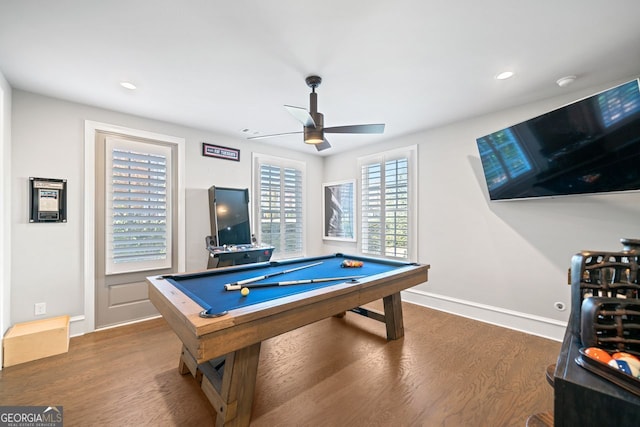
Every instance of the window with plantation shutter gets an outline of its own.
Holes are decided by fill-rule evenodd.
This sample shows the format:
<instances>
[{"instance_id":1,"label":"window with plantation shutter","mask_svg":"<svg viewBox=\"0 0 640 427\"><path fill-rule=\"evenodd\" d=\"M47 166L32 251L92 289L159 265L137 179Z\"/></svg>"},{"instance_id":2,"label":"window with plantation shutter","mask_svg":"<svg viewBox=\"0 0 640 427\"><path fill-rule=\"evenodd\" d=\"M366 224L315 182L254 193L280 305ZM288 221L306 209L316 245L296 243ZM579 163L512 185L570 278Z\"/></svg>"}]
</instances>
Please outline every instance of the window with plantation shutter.
<instances>
[{"instance_id":1,"label":"window with plantation shutter","mask_svg":"<svg viewBox=\"0 0 640 427\"><path fill-rule=\"evenodd\" d=\"M106 138L106 202L105 274L114 274L165 268L171 268L171 148L167 146L114 138Z\"/></svg>"},{"instance_id":2,"label":"window with plantation shutter","mask_svg":"<svg viewBox=\"0 0 640 427\"><path fill-rule=\"evenodd\" d=\"M414 239L417 230L415 212L412 212L411 207L415 200L414 192L415 168L415 147L404 150L391 152L372 157L360 159L361 181L360 191L361 211L361 235L360 250L364 255L378 256L408 260L416 259L416 243Z\"/></svg>"},{"instance_id":3,"label":"window with plantation shutter","mask_svg":"<svg viewBox=\"0 0 640 427\"><path fill-rule=\"evenodd\" d=\"M304 252L303 188L304 184L304 164L284 159L260 156L255 156L254 160L255 174L254 189L254 196L257 200L254 217L257 223L257 237L261 244L274 246L274 257L279 258L303 256Z\"/></svg>"}]
</instances>

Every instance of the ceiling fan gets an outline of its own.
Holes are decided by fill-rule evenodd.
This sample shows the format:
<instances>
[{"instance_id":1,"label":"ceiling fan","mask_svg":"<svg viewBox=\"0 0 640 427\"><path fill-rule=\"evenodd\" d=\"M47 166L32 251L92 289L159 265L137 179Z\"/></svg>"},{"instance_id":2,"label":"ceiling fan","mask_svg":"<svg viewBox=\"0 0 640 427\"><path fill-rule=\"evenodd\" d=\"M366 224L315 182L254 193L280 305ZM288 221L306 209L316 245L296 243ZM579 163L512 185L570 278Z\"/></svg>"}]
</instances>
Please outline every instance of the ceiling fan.
<instances>
[{"instance_id":1,"label":"ceiling fan","mask_svg":"<svg viewBox=\"0 0 640 427\"><path fill-rule=\"evenodd\" d=\"M315 90L323 80L318 76L312 75L305 78L306 84L313 90L310 94L310 112L304 109L299 107L284 105L288 112L303 124L303 131L291 132L267 135L263 135L250 137L247 139L256 139L273 137L285 135L303 133L305 143L315 145L316 149L320 151L330 148L330 144L324 136L324 133L340 133L363 134L382 134L384 131L385 124L368 124L324 127L324 118L323 114L317 111L317 95Z\"/></svg>"}]
</instances>

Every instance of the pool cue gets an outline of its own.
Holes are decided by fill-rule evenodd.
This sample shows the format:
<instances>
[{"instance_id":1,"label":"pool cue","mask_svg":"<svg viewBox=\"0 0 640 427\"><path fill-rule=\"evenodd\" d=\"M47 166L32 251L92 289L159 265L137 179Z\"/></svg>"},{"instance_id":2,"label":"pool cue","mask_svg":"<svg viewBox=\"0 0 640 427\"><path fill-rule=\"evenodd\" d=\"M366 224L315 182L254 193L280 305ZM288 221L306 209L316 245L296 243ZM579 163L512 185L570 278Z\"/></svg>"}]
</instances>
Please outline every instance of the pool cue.
<instances>
[{"instance_id":1,"label":"pool cue","mask_svg":"<svg viewBox=\"0 0 640 427\"><path fill-rule=\"evenodd\" d=\"M358 276L334 277L311 279L306 279L286 281L273 282L265 283L259 283L247 284L244 287L251 288L270 287L303 284L316 283L321 282L347 280L354 280L365 276L360 275ZM233 288L229 287L228 286L227 290L239 290L243 287L240 285L236 285L238 286Z\"/></svg>"},{"instance_id":2,"label":"pool cue","mask_svg":"<svg viewBox=\"0 0 640 427\"><path fill-rule=\"evenodd\" d=\"M269 274L242 280L236 282L230 283L224 285L226 291L233 290L240 290L244 285L261 280L276 276L315 266L323 263L322 261L314 263L303 266L277 272Z\"/></svg>"}]
</instances>

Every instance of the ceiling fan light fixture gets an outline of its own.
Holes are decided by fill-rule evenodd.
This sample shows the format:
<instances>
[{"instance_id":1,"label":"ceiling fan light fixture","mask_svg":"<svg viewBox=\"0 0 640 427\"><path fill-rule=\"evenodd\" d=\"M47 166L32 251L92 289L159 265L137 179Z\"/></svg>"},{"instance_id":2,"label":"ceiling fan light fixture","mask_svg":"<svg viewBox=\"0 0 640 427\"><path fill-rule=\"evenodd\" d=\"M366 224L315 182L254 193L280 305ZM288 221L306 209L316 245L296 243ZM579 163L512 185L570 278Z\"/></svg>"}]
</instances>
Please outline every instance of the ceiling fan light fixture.
<instances>
[{"instance_id":1,"label":"ceiling fan light fixture","mask_svg":"<svg viewBox=\"0 0 640 427\"><path fill-rule=\"evenodd\" d=\"M313 128L304 128L304 143L314 145L321 144L324 140L323 131Z\"/></svg>"},{"instance_id":2,"label":"ceiling fan light fixture","mask_svg":"<svg viewBox=\"0 0 640 427\"><path fill-rule=\"evenodd\" d=\"M312 117L316 127L306 126L304 128L304 143L309 144L315 145L323 143L324 139L323 127L324 125L323 115L314 110L316 109L312 107L310 115Z\"/></svg>"}]
</instances>

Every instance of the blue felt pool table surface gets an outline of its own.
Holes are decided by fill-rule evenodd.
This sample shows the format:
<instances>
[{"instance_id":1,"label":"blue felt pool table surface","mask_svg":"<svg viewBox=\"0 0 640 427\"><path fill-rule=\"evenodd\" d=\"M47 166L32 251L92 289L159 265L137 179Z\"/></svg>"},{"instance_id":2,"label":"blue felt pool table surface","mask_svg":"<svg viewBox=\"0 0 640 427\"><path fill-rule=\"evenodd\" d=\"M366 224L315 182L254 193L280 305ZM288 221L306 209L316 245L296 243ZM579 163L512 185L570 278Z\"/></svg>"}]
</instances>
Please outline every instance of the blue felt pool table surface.
<instances>
[{"instance_id":1,"label":"blue felt pool table surface","mask_svg":"<svg viewBox=\"0 0 640 427\"><path fill-rule=\"evenodd\" d=\"M268 275L318 263L309 267L263 279L252 283L256 284L313 279L338 278L356 276L369 277L414 264L403 262L365 257L334 254L332 255L283 261L276 261L210 270L198 273L166 276L165 279L202 307L205 312L210 315L223 314L231 310L265 302L349 281L343 279L311 283L281 286L253 287L247 296L242 296L239 290L231 291L225 290L225 284ZM346 268L342 266L344 260L362 261L362 267Z\"/></svg>"}]
</instances>

